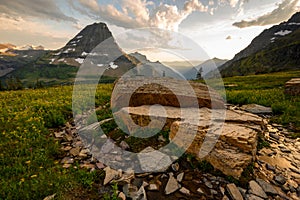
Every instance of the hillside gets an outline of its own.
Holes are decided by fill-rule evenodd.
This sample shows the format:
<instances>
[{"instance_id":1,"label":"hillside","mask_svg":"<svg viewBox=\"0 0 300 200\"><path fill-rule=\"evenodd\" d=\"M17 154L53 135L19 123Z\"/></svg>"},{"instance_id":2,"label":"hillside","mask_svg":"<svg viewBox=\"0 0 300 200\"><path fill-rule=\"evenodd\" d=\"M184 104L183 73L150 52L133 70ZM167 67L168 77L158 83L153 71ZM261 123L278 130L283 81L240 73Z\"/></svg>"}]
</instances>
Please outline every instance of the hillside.
<instances>
[{"instance_id":1,"label":"hillside","mask_svg":"<svg viewBox=\"0 0 300 200\"><path fill-rule=\"evenodd\" d=\"M291 70L298 69L300 68L299 56L300 46L300 13L295 13L289 20L264 31L252 41L250 45L239 53L231 60L227 62L219 68L223 76L247 75L252 74L270 73L271 72Z\"/></svg>"}]
</instances>

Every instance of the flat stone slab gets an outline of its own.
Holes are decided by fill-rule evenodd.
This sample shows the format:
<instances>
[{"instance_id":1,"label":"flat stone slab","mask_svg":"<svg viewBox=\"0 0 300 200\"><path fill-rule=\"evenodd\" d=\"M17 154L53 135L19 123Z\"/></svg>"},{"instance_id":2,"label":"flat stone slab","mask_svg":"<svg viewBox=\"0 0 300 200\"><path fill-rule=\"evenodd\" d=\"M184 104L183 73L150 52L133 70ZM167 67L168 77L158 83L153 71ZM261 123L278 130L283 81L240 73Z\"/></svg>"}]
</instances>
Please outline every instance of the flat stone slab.
<instances>
[{"instance_id":1,"label":"flat stone slab","mask_svg":"<svg viewBox=\"0 0 300 200\"><path fill-rule=\"evenodd\" d=\"M255 104L247 104L249 105L244 105L240 108L248 112L255 114L272 114L272 108L270 107L266 107L261 105Z\"/></svg>"}]
</instances>

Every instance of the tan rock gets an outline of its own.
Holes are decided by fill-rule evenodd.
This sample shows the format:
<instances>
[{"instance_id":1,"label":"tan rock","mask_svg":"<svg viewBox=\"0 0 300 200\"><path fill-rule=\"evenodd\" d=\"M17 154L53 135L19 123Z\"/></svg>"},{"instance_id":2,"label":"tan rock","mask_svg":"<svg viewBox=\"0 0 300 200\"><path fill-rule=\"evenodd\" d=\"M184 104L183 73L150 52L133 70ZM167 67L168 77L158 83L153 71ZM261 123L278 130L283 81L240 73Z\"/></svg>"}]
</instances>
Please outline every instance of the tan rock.
<instances>
[{"instance_id":1,"label":"tan rock","mask_svg":"<svg viewBox=\"0 0 300 200\"><path fill-rule=\"evenodd\" d=\"M231 198L231 199L236 200L243 200L243 198L239 190L236 186L236 185L232 183L233 184L227 184L226 188Z\"/></svg>"},{"instance_id":2,"label":"tan rock","mask_svg":"<svg viewBox=\"0 0 300 200\"><path fill-rule=\"evenodd\" d=\"M150 105L159 104L164 106L181 107L191 107L224 108L224 102L219 94L212 89L201 83L191 82L169 78L149 78L141 77L143 78L136 77L138 78L125 78L119 79L115 86L111 101L111 105L118 110L124 107L135 107L143 105ZM191 94L194 92L195 95Z\"/></svg>"},{"instance_id":3,"label":"tan rock","mask_svg":"<svg viewBox=\"0 0 300 200\"><path fill-rule=\"evenodd\" d=\"M300 95L300 78L295 78L293 79L292 79L287 82L286 81L285 88L285 93L291 95Z\"/></svg>"}]
</instances>

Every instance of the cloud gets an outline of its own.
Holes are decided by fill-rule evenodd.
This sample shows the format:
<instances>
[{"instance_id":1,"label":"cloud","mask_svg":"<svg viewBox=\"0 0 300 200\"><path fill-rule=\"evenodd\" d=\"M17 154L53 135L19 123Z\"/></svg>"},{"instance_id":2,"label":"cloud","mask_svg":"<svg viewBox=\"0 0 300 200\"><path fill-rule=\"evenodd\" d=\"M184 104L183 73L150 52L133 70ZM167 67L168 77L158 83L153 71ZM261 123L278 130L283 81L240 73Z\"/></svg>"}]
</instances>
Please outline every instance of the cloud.
<instances>
[{"instance_id":1,"label":"cloud","mask_svg":"<svg viewBox=\"0 0 300 200\"><path fill-rule=\"evenodd\" d=\"M66 15L61 11L57 5L55 0L39 1L41 0L11 0L13 1L7 0L0 0L0 13L10 15L8 16L15 17L32 17L45 19L49 19L57 21L66 21L75 23L78 21L74 18Z\"/></svg>"},{"instance_id":2,"label":"cloud","mask_svg":"<svg viewBox=\"0 0 300 200\"><path fill-rule=\"evenodd\" d=\"M188 0L184 5L182 9L178 9L177 5L172 5L160 3L157 7L154 2L150 1L142 0L138 0L134 1L130 0L121 0L119 4L119 8L112 4L104 5L100 5L94 0L85 1L83 0L76 0L80 5L85 7L85 10L81 7L75 5L74 2L69 1L70 5L77 10L83 14L92 13L94 19L101 19L111 24L126 28L135 28L152 27L165 29L170 30L178 30L179 24L190 15L193 11L206 12L210 12L208 6L204 6L199 0ZM211 0L208 5L213 6L213 2ZM149 10L149 6L152 6L154 9ZM86 8L90 12L85 11Z\"/></svg>"},{"instance_id":3,"label":"cloud","mask_svg":"<svg viewBox=\"0 0 300 200\"><path fill-rule=\"evenodd\" d=\"M296 5L298 4L299 0L283 0L279 5L278 3L278 7L271 12L261 16L256 19L247 21L243 20L239 22L236 22L232 25L239 28L243 28L253 26L261 26L270 25L282 22L283 21L289 19L296 10Z\"/></svg>"}]
</instances>

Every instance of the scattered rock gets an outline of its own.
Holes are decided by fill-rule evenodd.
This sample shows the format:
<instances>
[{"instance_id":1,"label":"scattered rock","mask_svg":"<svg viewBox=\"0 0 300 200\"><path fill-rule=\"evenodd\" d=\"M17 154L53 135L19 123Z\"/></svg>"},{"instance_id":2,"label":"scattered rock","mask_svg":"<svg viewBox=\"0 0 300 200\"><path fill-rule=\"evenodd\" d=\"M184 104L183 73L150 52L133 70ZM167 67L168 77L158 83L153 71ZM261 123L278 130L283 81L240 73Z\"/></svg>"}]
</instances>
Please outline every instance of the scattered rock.
<instances>
[{"instance_id":1,"label":"scattered rock","mask_svg":"<svg viewBox=\"0 0 300 200\"><path fill-rule=\"evenodd\" d=\"M126 195L122 192L121 191L118 195L118 197L122 200L126 200Z\"/></svg>"},{"instance_id":2,"label":"scattered rock","mask_svg":"<svg viewBox=\"0 0 300 200\"><path fill-rule=\"evenodd\" d=\"M155 184L151 184L148 186L148 190L153 191L158 191L159 189L159 187Z\"/></svg>"},{"instance_id":3,"label":"scattered rock","mask_svg":"<svg viewBox=\"0 0 300 200\"><path fill-rule=\"evenodd\" d=\"M248 112L255 114L270 114L272 113L272 109L269 107L267 107L255 104L251 104L247 105L244 105L240 108Z\"/></svg>"},{"instance_id":4,"label":"scattered rock","mask_svg":"<svg viewBox=\"0 0 300 200\"><path fill-rule=\"evenodd\" d=\"M205 193L200 187L199 189L198 187L197 192L201 194L205 194Z\"/></svg>"},{"instance_id":5,"label":"scattered rock","mask_svg":"<svg viewBox=\"0 0 300 200\"><path fill-rule=\"evenodd\" d=\"M106 173L103 185L105 185L112 181L112 180L117 179L121 177L121 172L110 168L111 167L106 167L104 170Z\"/></svg>"},{"instance_id":6,"label":"scattered rock","mask_svg":"<svg viewBox=\"0 0 300 200\"><path fill-rule=\"evenodd\" d=\"M74 157L79 156L80 152L80 147L76 147L70 150L70 154Z\"/></svg>"},{"instance_id":7,"label":"scattered rock","mask_svg":"<svg viewBox=\"0 0 300 200\"><path fill-rule=\"evenodd\" d=\"M274 139L277 140L281 139L280 138L280 136L276 134L272 133L269 133L269 136Z\"/></svg>"},{"instance_id":8,"label":"scattered rock","mask_svg":"<svg viewBox=\"0 0 300 200\"><path fill-rule=\"evenodd\" d=\"M180 188L180 186L177 181L174 177L175 176L171 175L170 176L165 189L165 194L167 195L172 193L176 191Z\"/></svg>"},{"instance_id":9,"label":"scattered rock","mask_svg":"<svg viewBox=\"0 0 300 200\"><path fill-rule=\"evenodd\" d=\"M148 147L146 148L138 154L138 157L142 170L146 172L161 171L165 171L169 166L172 162L169 156L161 152L156 150L151 147Z\"/></svg>"},{"instance_id":10,"label":"scattered rock","mask_svg":"<svg viewBox=\"0 0 300 200\"><path fill-rule=\"evenodd\" d=\"M190 196L188 195L190 195L190 191L184 187L181 187L183 188L179 188L181 189L179 190L182 194Z\"/></svg>"},{"instance_id":11,"label":"scattered rock","mask_svg":"<svg viewBox=\"0 0 300 200\"><path fill-rule=\"evenodd\" d=\"M232 199L233 200L243 200L243 196L241 194L239 190L236 186L235 184L231 183L232 184L227 184L226 188L229 194Z\"/></svg>"},{"instance_id":12,"label":"scattered rock","mask_svg":"<svg viewBox=\"0 0 300 200\"><path fill-rule=\"evenodd\" d=\"M183 172L179 174L178 173L177 180L178 182L182 182L184 176L184 172Z\"/></svg>"},{"instance_id":13,"label":"scattered rock","mask_svg":"<svg viewBox=\"0 0 300 200\"><path fill-rule=\"evenodd\" d=\"M43 199L44 200L53 200L55 198L56 194L54 194L49 196L48 196Z\"/></svg>"},{"instance_id":14,"label":"scattered rock","mask_svg":"<svg viewBox=\"0 0 300 200\"><path fill-rule=\"evenodd\" d=\"M258 183L253 180L249 182L249 191L250 193L255 195L256 196L260 197L264 199L268 198L268 197L264 191Z\"/></svg>"},{"instance_id":15,"label":"scattered rock","mask_svg":"<svg viewBox=\"0 0 300 200\"><path fill-rule=\"evenodd\" d=\"M74 163L74 159L69 157L66 157L62 159L61 162L63 164L73 164Z\"/></svg>"},{"instance_id":16,"label":"scattered rock","mask_svg":"<svg viewBox=\"0 0 300 200\"><path fill-rule=\"evenodd\" d=\"M97 162L96 165L98 169L104 169L105 167L105 165L103 163L99 162Z\"/></svg>"},{"instance_id":17,"label":"scattered rock","mask_svg":"<svg viewBox=\"0 0 300 200\"><path fill-rule=\"evenodd\" d=\"M175 172L179 171L179 167L180 167L178 163L177 162L171 165L173 171Z\"/></svg>"},{"instance_id":18,"label":"scattered rock","mask_svg":"<svg viewBox=\"0 0 300 200\"><path fill-rule=\"evenodd\" d=\"M284 178L282 175L278 175L274 177L274 180L281 185L284 185L286 182L285 176Z\"/></svg>"},{"instance_id":19,"label":"scattered rock","mask_svg":"<svg viewBox=\"0 0 300 200\"><path fill-rule=\"evenodd\" d=\"M124 150L129 150L130 148L130 146L124 141L123 140L120 144L120 147Z\"/></svg>"},{"instance_id":20,"label":"scattered rock","mask_svg":"<svg viewBox=\"0 0 300 200\"><path fill-rule=\"evenodd\" d=\"M267 169L272 171L275 172L276 170L277 169L273 166L267 163L266 166Z\"/></svg>"},{"instance_id":21,"label":"scattered rock","mask_svg":"<svg viewBox=\"0 0 300 200\"><path fill-rule=\"evenodd\" d=\"M265 200L262 198L252 194L248 194L247 196L247 200Z\"/></svg>"},{"instance_id":22,"label":"scattered rock","mask_svg":"<svg viewBox=\"0 0 300 200\"><path fill-rule=\"evenodd\" d=\"M278 195L277 189L276 191L275 188L269 183L268 183L265 181L261 179L257 178L256 180L259 185L261 186L265 193L269 194L270 195Z\"/></svg>"}]
</instances>

